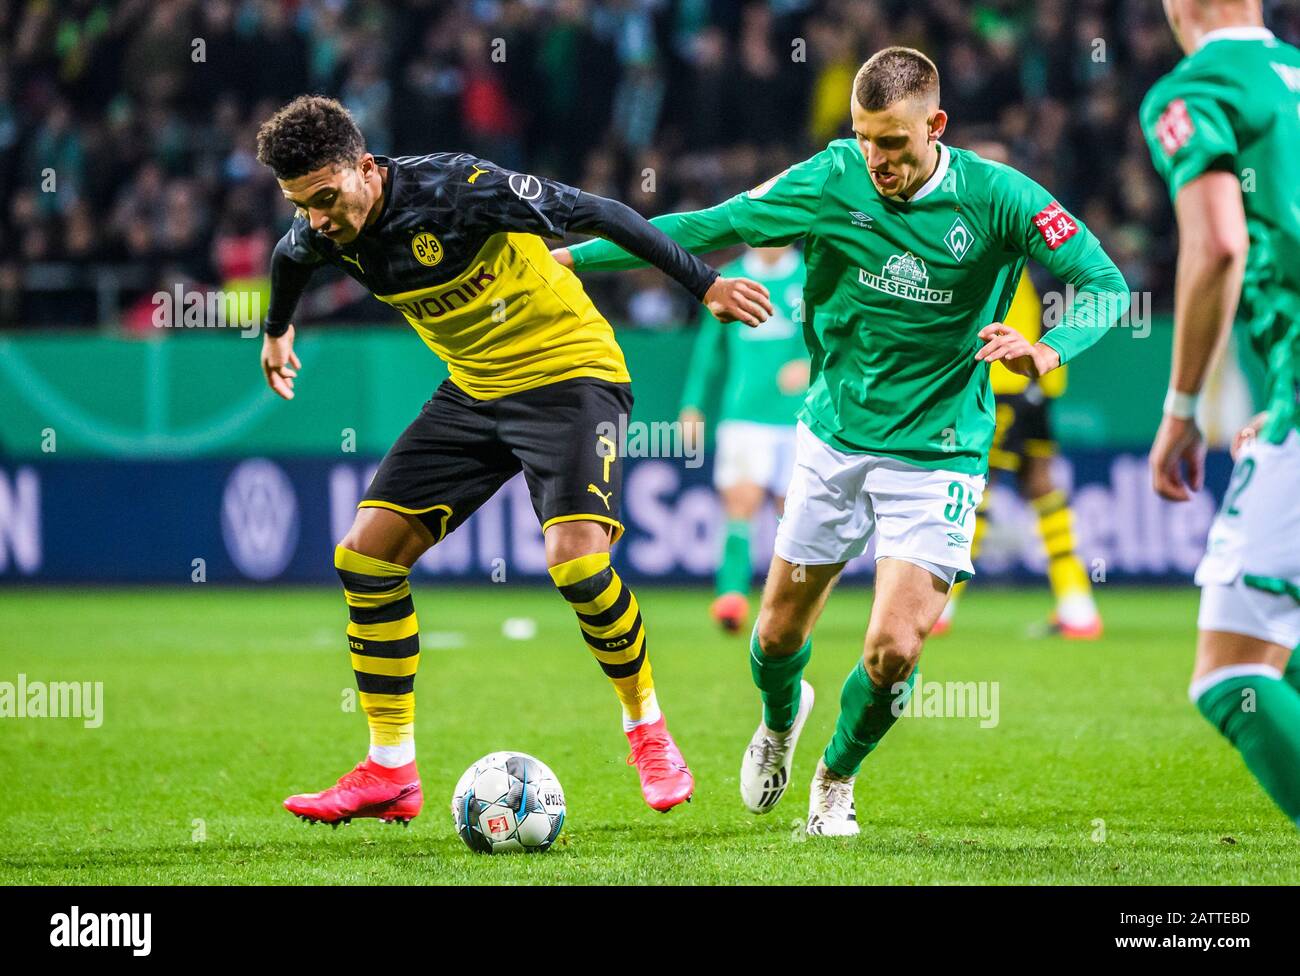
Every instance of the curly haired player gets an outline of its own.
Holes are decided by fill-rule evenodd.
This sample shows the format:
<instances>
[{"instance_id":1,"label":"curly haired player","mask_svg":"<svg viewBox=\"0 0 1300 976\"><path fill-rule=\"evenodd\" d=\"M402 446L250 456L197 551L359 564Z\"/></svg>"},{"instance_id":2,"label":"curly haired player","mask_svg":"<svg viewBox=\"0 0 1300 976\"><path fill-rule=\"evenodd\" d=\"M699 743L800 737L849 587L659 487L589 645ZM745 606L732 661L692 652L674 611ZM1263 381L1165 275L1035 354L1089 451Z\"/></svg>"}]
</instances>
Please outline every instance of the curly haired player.
<instances>
[{"instance_id":1,"label":"curly haired player","mask_svg":"<svg viewBox=\"0 0 1300 976\"><path fill-rule=\"evenodd\" d=\"M315 268L334 264L404 316L428 347L447 363L449 375L384 458L334 556L349 611L348 645L372 741L367 758L326 791L289 797L284 806L305 819L335 823L362 816L409 823L423 805L414 743L414 681L419 659L418 625L407 575L417 558L464 522L511 477L522 470L544 535L546 558L555 585L577 614L582 638L614 686L646 803L665 811L690 798L695 783L657 704L639 603L610 565L610 548L624 530L618 518L622 468L617 445L598 433L633 407L629 375L612 330L572 274L553 260L541 238L579 230L608 238L675 278L720 319L756 326L772 312L765 287L744 279L723 278L620 203L459 152L389 158L368 153L357 125L338 101L303 95L277 112L258 132L258 160L270 167L298 215L274 250L262 365L269 385L290 400L301 365L293 350L292 312Z\"/></svg>"}]
</instances>

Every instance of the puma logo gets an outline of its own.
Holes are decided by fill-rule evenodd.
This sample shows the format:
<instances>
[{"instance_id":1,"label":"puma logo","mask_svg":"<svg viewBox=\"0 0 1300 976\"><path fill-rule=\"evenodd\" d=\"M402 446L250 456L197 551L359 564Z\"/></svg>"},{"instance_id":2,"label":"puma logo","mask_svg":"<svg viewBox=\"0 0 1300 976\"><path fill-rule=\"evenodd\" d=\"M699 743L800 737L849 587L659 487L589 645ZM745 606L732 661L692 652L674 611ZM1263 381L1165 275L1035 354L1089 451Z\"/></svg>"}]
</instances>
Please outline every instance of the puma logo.
<instances>
[{"instance_id":1,"label":"puma logo","mask_svg":"<svg viewBox=\"0 0 1300 976\"><path fill-rule=\"evenodd\" d=\"M341 253L339 255L340 259L354 264L361 273L365 273L360 261L359 258L351 257L345 254Z\"/></svg>"},{"instance_id":2,"label":"puma logo","mask_svg":"<svg viewBox=\"0 0 1300 976\"><path fill-rule=\"evenodd\" d=\"M467 184L473 184L479 176L489 172L488 169L480 167L476 164L472 173L467 180Z\"/></svg>"},{"instance_id":3,"label":"puma logo","mask_svg":"<svg viewBox=\"0 0 1300 976\"><path fill-rule=\"evenodd\" d=\"M609 500L612 495L612 489L608 492L601 492L593 483L589 483L587 487L588 492L596 495L600 497L608 512L610 509L610 502Z\"/></svg>"}]
</instances>

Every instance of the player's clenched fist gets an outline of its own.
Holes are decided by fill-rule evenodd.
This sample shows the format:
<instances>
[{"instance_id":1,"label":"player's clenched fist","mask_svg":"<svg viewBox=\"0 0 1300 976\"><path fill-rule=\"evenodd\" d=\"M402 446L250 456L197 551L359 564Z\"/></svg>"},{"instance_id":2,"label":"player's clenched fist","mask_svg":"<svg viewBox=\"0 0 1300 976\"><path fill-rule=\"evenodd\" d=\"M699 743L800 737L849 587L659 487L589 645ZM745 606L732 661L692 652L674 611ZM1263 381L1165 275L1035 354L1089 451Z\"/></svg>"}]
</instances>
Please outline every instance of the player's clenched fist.
<instances>
[{"instance_id":1,"label":"player's clenched fist","mask_svg":"<svg viewBox=\"0 0 1300 976\"><path fill-rule=\"evenodd\" d=\"M1060 365L1060 357L1056 350L1042 343L1031 343L1016 330L1000 322L994 322L979 331L978 336L986 344L974 354L977 361L995 362L1000 360L1005 367L1013 372L1033 378L1038 378Z\"/></svg>"},{"instance_id":2,"label":"player's clenched fist","mask_svg":"<svg viewBox=\"0 0 1300 976\"><path fill-rule=\"evenodd\" d=\"M294 327L290 325L287 331L279 337L265 335L261 359L262 367L268 384L276 394L289 401L294 398L294 379L302 365L293 350Z\"/></svg>"},{"instance_id":3,"label":"player's clenched fist","mask_svg":"<svg viewBox=\"0 0 1300 976\"><path fill-rule=\"evenodd\" d=\"M704 296L704 303L711 313L721 322L739 321L754 328L765 321L773 312L768 290L764 285L746 278L727 278L717 277Z\"/></svg>"}]
</instances>

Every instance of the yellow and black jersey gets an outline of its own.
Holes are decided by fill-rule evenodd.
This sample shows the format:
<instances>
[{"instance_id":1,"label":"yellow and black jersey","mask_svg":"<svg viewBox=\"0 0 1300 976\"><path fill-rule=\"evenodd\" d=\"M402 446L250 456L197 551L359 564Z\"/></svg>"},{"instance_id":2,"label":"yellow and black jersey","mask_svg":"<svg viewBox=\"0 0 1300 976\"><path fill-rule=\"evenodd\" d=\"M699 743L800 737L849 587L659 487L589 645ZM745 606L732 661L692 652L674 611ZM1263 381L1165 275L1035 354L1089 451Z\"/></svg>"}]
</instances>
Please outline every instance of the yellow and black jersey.
<instances>
[{"instance_id":1,"label":"yellow and black jersey","mask_svg":"<svg viewBox=\"0 0 1300 976\"><path fill-rule=\"evenodd\" d=\"M400 313L447 366L452 380L473 398L491 399L575 377L591 377L622 383L630 379L611 327L587 296L575 275L555 262L540 235L557 239L568 228L581 191L545 178L508 171L467 153L437 153L419 157L375 157L386 172L382 208L377 220L348 244L339 245L311 229L306 219L299 215L277 246L273 264L272 312L281 307L285 329L297 294L274 295L275 262L290 262L300 267L334 264Z\"/></svg>"},{"instance_id":2,"label":"yellow and black jersey","mask_svg":"<svg viewBox=\"0 0 1300 976\"><path fill-rule=\"evenodd\" d=\"M1027 271L1023 271L1011 305L1003 319L1004 323L1014 329L1031 342L1037 342L1042 332L1042 303ZM990 371L990 380L994 394L998 397L1024 393L1032 381L1027 376L1010 371L1000 362L994 362ZM1038 380L1037 385L1046 398L1056 398L1064 393L1068 367L1062 366Z\"/></svg>"}]
</instances>

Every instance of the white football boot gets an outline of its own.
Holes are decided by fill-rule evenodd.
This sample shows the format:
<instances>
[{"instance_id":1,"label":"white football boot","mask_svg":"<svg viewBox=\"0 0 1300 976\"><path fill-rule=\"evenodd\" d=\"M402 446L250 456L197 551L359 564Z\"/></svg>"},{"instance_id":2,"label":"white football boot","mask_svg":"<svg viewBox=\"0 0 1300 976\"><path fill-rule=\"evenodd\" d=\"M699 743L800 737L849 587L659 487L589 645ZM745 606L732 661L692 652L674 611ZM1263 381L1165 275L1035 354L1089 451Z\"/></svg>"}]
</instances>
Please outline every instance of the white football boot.
<instances>
[{"instance_id":1,"label":"white football boot","mask_svg":"<svg viewBox=\"0 0 1300 976\"><path fill-rule=\"evenodd\" d=\"M801 681L800 705L792 726L788 731L780 733L769 730L762 719L743 756L740 774L740 790L743 803L750 812L763 815L773 809L783 795L790 782L794 752L799 736L814 705L814 688L806 681Z\"/></svg>"},{"instance_id":2,"label":"white football boot","mask_svg":"<svg viewBox=\"0 0 1300 976\"><path fill-rule=\"evenodd\" d=\"M853 836L859 833L853 794L855 777L844 778L833 773L826 766L823 759L819 759L817 768L811 783L807 834L815 836Z\"/></svg>"}]
</instances>

